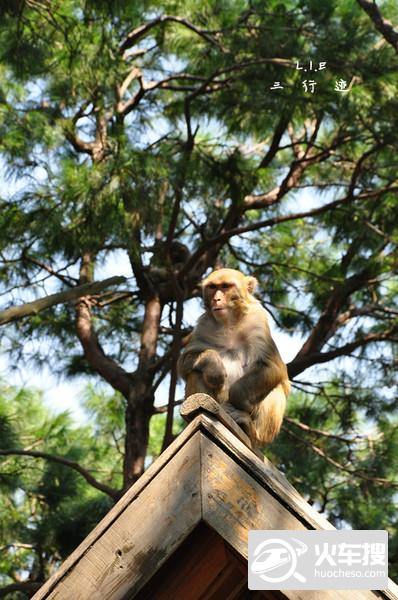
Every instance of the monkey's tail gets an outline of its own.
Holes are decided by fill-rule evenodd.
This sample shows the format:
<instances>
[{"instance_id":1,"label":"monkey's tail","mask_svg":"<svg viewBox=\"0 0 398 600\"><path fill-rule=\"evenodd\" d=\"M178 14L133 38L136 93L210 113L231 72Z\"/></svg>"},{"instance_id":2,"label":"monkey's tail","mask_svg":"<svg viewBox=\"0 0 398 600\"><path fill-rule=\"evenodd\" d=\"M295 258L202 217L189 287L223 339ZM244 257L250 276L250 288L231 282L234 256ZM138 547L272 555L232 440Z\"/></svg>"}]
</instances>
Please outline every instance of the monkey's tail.
<instances>
[{"instance_id":1,"label":"monkey's tail","mask_svg":"<svg viewBox=\"0 0 398 600\"><path fill-rule=\"evenodd\" d=\"M252 414L254 426L256 442L259 445L267 444L273 441L273 440L279 432L282 422L285 410L287 393L290 386L286 381L273 389L259 405L255 409Z\"/></svg>"}]
</instances>

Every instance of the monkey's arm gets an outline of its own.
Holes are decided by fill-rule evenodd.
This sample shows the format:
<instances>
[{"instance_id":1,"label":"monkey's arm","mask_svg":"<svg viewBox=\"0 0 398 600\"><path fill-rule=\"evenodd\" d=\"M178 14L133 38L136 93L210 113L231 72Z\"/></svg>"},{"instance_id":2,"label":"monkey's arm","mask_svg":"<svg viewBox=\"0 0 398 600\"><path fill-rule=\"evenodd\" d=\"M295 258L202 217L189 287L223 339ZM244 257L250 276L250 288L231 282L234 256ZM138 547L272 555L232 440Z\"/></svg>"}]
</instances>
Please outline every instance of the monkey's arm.
<instances>
[{"instance_id":1,"label":"monkey's arm","mask_svg":"<svg viewBox=\"0 0 398 600\"><path fill-rule=\"evenodd\" d=\"M286 395L289 387L287 371L286 367L282 360L278 357L278 359L270 360L266 361L262 360L257 361L250 370L232 385L229 391L229 402L237 408L250 413L256 405L262 401L274 388L280 384L285 387Z\"/></svg>"},{"instance_id":2,"label":"monkey's arm","mask_svg":"<svg viewBox=\"0 0 398 600\"><path fill-rule=\"evenodd\" d=\"M192 372L194 364L200 353L200 352L196 351L192 351L186 350L180 356L177 364L179 374L185 381L191 372Z\"/></svg>"}]
</instances>

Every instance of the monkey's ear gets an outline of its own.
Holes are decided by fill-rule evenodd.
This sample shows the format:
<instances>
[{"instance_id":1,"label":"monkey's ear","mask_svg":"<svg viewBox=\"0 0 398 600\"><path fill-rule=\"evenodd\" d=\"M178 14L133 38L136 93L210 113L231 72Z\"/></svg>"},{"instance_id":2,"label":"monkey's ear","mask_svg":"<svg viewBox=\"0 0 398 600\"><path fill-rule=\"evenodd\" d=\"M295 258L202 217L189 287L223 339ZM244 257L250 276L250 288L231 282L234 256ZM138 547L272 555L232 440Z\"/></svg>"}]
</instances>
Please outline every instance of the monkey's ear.
<instances>
[{"instance_id":1,"label":"monkey's ear","mask_svg":"<svg viewBox=\"0 0 398 600\"><path fill-rule=\"evenodd\" d=\"M247 276L246 279L247 289L250 294L252 294L255 290L258 284L258 282L256 278L252 276Z\"/></svg>"}]
</instances>

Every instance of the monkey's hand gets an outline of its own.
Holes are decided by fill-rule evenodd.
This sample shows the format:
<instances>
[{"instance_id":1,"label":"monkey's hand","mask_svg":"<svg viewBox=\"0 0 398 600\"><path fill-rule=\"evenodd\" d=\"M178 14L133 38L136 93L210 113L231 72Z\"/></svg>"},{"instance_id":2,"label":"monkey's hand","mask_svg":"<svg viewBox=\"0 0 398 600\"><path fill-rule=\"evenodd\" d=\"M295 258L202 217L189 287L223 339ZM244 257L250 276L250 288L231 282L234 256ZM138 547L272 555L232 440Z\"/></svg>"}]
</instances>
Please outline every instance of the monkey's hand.
<instances>
[{"instance_id":1,"label":"monkey's hand","mask_svg":"<svg viewBox=\"0 0 398 600\"><path fill-rule=\"evenodd\" d=\"M226 380L227 375L221 358L216 350L208 349L200 354L193 365L193 369L202 373L203 380L208 387L215 390L220 390L223 386Z\"/></svg>"}]
</instances>

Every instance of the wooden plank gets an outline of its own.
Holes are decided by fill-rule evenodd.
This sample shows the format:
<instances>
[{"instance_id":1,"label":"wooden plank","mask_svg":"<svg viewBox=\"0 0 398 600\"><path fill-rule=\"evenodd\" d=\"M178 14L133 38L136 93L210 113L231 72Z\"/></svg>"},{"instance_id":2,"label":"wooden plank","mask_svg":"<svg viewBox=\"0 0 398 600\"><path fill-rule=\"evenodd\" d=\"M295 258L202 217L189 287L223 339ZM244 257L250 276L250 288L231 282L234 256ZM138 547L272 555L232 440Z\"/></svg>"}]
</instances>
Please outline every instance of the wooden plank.
<instances>
[{"instance_id":1,"label":"wooden plank","mask_svg":"<svg viewBox=\"0 0 398 600\"><path fill-rule=\"evenodd\" d=\"M179 451L118 517L113 523L92 545L69 572L64 573L56 588L44 597L54 600L119 600L132 597L152 576L193 529L201 518L200 461L199 432Z\"/></svg>"},{"instance_id":2,"label":"wooden plank","mask_svg":"<svg viewBox=\"0 0 398 600\"><path fill-rule=\"evenodd\" d=\"M97 541L118 518L134 500L168 463L191 438L200 427L200 419L189 424L186 428L149 468L145 472L140 478L121 498L117 503L63 563L62 565L38 591L31 600L41 600L48 597L49 593L64 576L68 572L73 568L84 555L89 548Z\"/></svg>"},{"instance_id":3,"label":"wooden plank","mask_svg":"<svg viewBox=\"0 0 398 600\"><path fill-rule=\"evenodd\" d=\"M248 472L263 486L283 504L288 507L290 512L302 521L308 529L334 530L334 526L311 506L304 499L281 472L264 456L262 461L258 456L253 456L252 452L223 425L208 415L202 415L201 420L201 429L213 440L230 454L238 464ZM392 600L398 600L398 586L393 580L389 579L388 588L384 590L372 591L373 598L377 596Z\"/></svg>"},{"instance_id":4,"label":"wooden plank","mask_svg":"<svg viewBox=\"0 0 398 600\"><path fill-rule=\"evenodd\" d=\"M202 522L195 529L185 540L172 556L163 565L145 587L139 591L133 600L234 600L247 598L247 563L217 533ZM250 597L261 599L280 600L285 597L278 592L252 592Z\"/></svg>"},{"instance_id":5,"label":"wooden plank","mask_svg":"<svg viewBox=\"0 0 398 600\"><path fill-rule=\"evenodd\" d=\"M203 519L210 526L242 556L247 559L248 531L253 529L278 530L306 530L305 525L259 483L214 442L204 435L201 438L202 470L202 487ZM283 594L290 600L333 600L343 599L358 600L374 600L375 596L374 592L351 590L347 591L329 590L308 591L282 590Z\"/></svg>"},{"instance_id":6,"label":"wooden plank","mask_svg":"<svg viewBox=\"0 0 398 600\"><path fill-rule=\"evenodd\" d=\"M257 447L253 446L249 437L243 430L216 400L210 396L204 393L198 393L190 396L185 400L180 409L181 416L188 422L190 422L199 415L207 415L214 418L228 429L244 444L262 460L263 454Z\"/></svg>"}]
</instances>

